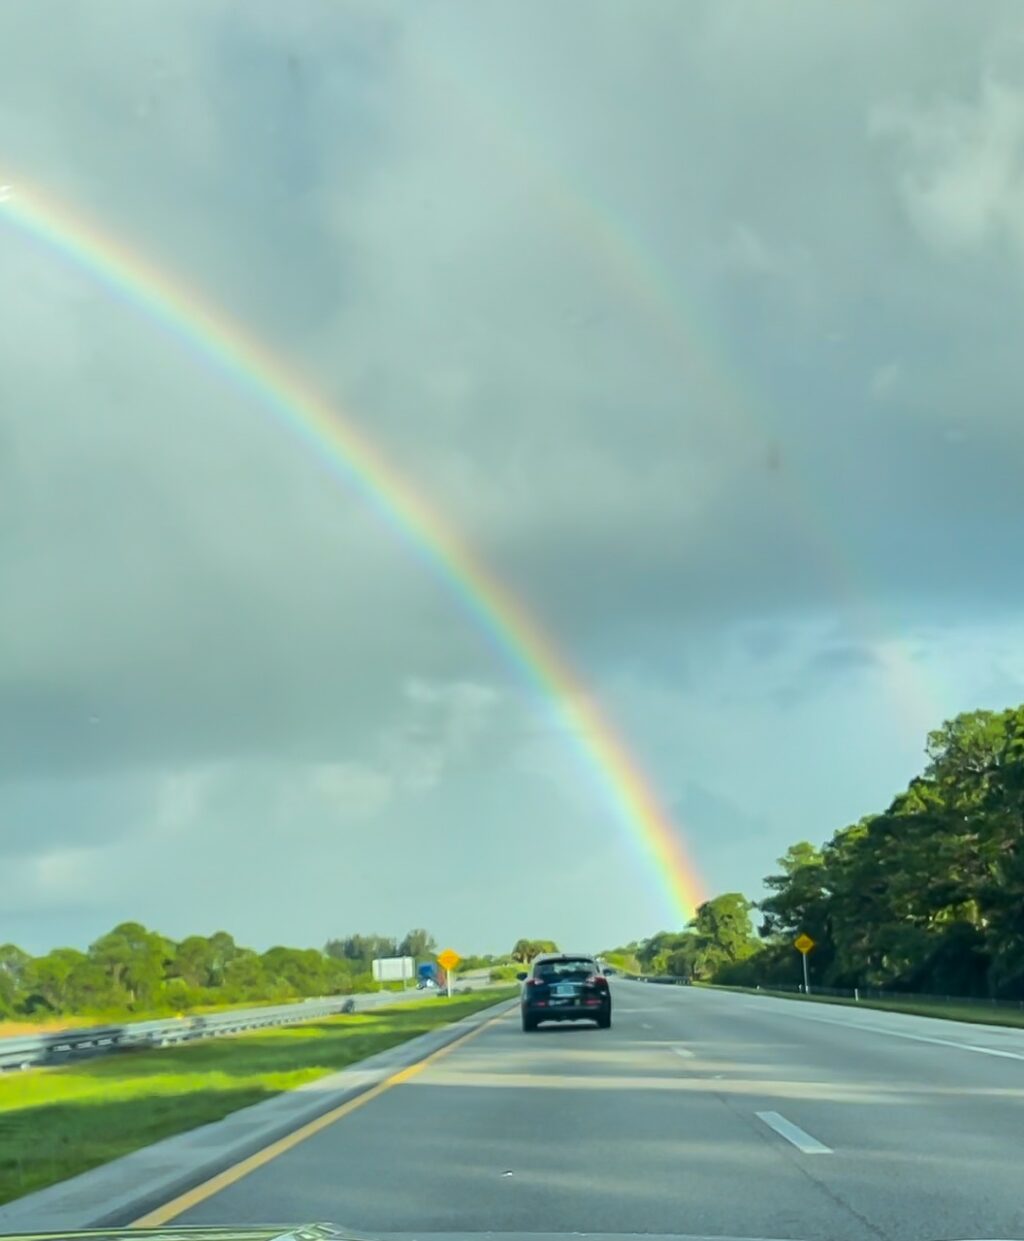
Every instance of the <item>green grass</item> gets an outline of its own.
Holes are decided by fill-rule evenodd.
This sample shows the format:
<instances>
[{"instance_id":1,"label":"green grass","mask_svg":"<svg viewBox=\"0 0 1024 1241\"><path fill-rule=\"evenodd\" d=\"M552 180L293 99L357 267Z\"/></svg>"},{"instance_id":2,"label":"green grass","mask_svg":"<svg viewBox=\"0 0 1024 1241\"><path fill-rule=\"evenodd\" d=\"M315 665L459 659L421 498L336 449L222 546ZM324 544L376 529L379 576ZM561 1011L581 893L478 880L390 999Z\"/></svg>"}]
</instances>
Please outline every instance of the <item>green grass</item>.
<instances>
[{"instance_id":1,"label":"green grass","mask_svg":"<svg viewBox=\"0 0 1024 1241\"><path fill-rule=\"evenodd\" d=\"M507 986L446 999L435 997L394 1007L317 1020L305 1025L155 1050L125 1052L61 1068L6 1075L0 1079L0 1203L93 1168L161 1139L219 1119L225 1115L332 1072L515 994Z\"/></svg>"},{"instance_id":2,"label":"green grass","mask_svg":"<svg viewBox=\"0 0 1024 1241\"><path fill-rule=\"evenodd\" d=\"M970 1023L1024 1028L1024 1010L994 1004L949 1002L906 999L862 999L858 1001L850 997L807 995L786 991L733 987L699 983L695 984L719 990L738 991L753 995L763 995L806 1003L829 1004L906 1013Z\"/></svg>"},{"instance_id":3,"label":"green grass","mask_svg":"<svg viewBox=\"0 0 1024 1241\"><path fill-rule=\"evenodd\" d=\"M517 978L517 974L526 970L527 967L516 963L492 967L489 972L489 976L491 981L496 983L502 981L516 982Z\"/></svg>"}]
</instances>

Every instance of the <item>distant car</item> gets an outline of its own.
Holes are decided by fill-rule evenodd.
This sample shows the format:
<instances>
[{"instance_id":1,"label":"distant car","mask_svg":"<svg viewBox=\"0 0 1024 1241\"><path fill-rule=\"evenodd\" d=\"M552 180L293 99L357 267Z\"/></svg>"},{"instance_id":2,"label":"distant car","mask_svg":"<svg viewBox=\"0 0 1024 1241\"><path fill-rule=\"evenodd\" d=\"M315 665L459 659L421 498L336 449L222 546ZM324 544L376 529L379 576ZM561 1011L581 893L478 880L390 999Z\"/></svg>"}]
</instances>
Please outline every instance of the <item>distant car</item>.
<instances>
[{"instance_id":1,"label":"distant car","mask_svg":"<svg viewBox=\"0 0 1024 1241\"><path fill-rule=\"evenodd\" d=\"M521 994L522 1029L533 1032L544 1021L566 1021L591 1020L600 1028L609 1028L611 1024L611 996L607 978L601 973L595 958L580 954L544 954L536 958L529 972L521 972L518 976L523 983Z\"/></svg>"}]
</instances>

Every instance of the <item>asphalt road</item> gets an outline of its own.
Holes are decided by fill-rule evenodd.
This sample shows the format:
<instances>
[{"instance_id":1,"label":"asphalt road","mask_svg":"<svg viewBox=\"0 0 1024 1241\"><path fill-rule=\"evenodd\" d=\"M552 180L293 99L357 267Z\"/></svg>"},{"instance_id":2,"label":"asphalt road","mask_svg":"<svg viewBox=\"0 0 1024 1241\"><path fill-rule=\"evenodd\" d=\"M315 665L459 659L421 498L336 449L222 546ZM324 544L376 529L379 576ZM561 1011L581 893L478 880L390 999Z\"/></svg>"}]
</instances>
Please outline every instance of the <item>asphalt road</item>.
<instances>
[{"instance_id":1,"label":"asphalt road","mask_svg":"<svg viewBox=\"0 0 1024 1241\"><path fill-rule=\"evenodd\" d=\"M790 1001L615 981L613 1029L563 1026L522 1034L516 1011L485 1028L481 1034L180 1217L182 1223L229 1223L330 1220L366 1233L559 1232L688 1234L839 1241L941 1238L1024 1238L1024 1032Z\"/></svg>"}]
</instances>

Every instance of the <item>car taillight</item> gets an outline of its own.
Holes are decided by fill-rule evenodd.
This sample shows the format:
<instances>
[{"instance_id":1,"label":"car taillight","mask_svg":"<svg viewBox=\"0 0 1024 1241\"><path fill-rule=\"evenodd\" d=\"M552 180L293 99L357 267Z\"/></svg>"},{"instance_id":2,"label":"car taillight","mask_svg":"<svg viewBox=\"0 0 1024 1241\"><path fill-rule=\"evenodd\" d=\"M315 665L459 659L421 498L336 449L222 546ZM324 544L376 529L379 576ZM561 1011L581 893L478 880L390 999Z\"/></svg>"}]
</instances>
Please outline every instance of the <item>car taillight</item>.
<instances>
[{"instance_id":1,"label":"car taillight","mask_svg":"<svg viewBox=\"0 0 1024 1241\"><path fill-rule=\"evenodd\" d=\"M604 986L608 985L606 977L600 974L596 974L588 977L586 982L591 985Z\"/></svg>"},{"instance_id":2,"label":"car taillight","mask_svg":"<svg viewBox=\"0 0 1024 1241\"><path fill-rule=\"evenodd\" d=\"M531 977L526 980L526 985L536 987L544 985L543 980L535 977Z\"/></svg>"}]
</instances>

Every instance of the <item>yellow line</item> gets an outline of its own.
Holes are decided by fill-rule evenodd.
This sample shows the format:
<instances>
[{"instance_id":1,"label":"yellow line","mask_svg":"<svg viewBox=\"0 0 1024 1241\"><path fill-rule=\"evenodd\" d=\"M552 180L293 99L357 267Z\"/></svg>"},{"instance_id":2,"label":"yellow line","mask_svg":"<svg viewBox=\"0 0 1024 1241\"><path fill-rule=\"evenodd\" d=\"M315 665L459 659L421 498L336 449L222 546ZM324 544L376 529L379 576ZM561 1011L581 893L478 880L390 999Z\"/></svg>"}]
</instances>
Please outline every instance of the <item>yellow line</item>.
<instances>
[{"instance_id":1,"label":"yellow line","mask_svg":"<svg viewBox=\"0 0 1024 1241\"><path fill-rule=\"evenodd\" d=\"M436 1061L477 1036L506 1017L508 1013L501 1013L419 1061L401 1069L363 1093L316 1118L223 1171L138 1218L129 1225L133 1228L160 1227L193 1207L215 1195L299 1144L397 1085L410 1080Z\"/></svg>"}]
</instances>

